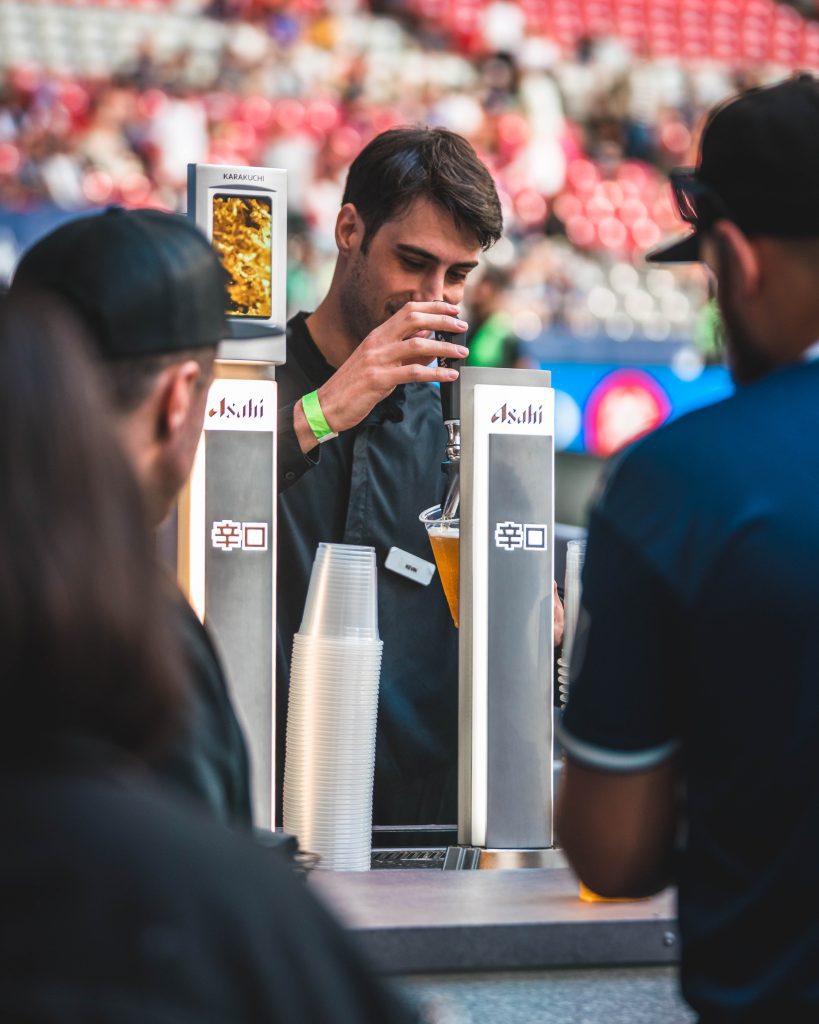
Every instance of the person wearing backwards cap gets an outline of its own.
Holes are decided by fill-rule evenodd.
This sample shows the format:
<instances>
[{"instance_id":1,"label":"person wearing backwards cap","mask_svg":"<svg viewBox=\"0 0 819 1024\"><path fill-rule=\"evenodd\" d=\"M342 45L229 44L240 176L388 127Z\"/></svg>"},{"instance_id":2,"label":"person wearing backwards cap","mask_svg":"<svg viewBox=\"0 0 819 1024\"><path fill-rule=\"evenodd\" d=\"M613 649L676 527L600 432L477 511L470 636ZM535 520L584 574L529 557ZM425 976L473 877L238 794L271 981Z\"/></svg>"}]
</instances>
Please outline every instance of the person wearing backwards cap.
<instances>
[{"instance_id":1,"label":"person wearing backwards cap","mask_svg":"<svg viewBox=\"0 0 819 1024\"><path fill-rule=\"evenodd\" d=\"M573 653L570 696L559 732L566 754L556 821L560 842L583 883L604 896L641 896L674 882L678 888L682 991L703 1024L819 1020L819 489L819 158L819 79L801 75L768 87L749 90L711 113L702 136L698 166L671 175L679 212L694 230L683 240L648 256L655 261L701 261L715 277L735 395L691 413L636 442L613 468L591 514L580 617Z\"/></svg>"},{"instance_id":2,"label":"person wearing backwards cap","mask_svg":"<svg viewBox=\"0 0 819 1024\"><path fill-rule=\"evenodd\" d=\"M101 214L79 218L63 225L33 245L21 258L12 282L11 294L30 288L55 293L82 317L94 342L114 404L122 442L136 470L155 526L168 515L191 469L203 423L216 346L226 335L227 296L224 270L206 238L184 217L152 210L111 209ZM226 823L249 828L252 822L248 755L243 735L232 706L222 668L207 632L179 593L177 627L185 649L190 681L190 707L184 730L163 763L155 765L155 771Z\"/></svg>"}]
</instances>

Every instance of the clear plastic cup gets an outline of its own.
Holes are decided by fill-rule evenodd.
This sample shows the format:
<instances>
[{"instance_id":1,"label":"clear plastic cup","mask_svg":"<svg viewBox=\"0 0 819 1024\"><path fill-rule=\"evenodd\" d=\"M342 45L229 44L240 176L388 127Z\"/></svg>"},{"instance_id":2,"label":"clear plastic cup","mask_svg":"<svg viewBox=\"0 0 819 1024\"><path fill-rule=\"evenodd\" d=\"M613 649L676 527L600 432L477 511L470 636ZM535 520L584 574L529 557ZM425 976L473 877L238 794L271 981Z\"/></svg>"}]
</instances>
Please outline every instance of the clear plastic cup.
<instances>
[{"instance_id":1,"label":"clear plastic cup","mask_svg":"<svg viewBox=\"0 0 819 1024\"><path fill-rule=\"evenodd\" d=\"M418 518L425 525L443 588L455 626L459 627L459 518L444 519L441 506L437 505L423 511Z\"/></svg>"},{"instance_id":2,"label":"clear plastic cup","mask_svg":"<svg viewBox=\"0 0 819 1024\"><path fill-rule=\"evenodd\" d=\"M295 634L292 654L293 662L299 666L310 666L311 671L335 668L350 675L353 671L364 671L369 668L377 672L380 666L383 647L381 641L360 638L316 637L305 637Z\"/></svg>"},{"instance_id":3,"label":"clear plastic cup","mask_svg":"<svg viewBox=\"0 0 819 1024\"><path fill-rule=\"evenodd\" d=\"M573 539L567 542L566 559L566 566L564 586L564 632L562 650L562 660L567 669L570 663L571 651L574 638L582 593L581 580L586 548L586 539Z\"/></svg>"},{"instance_id":4,"label":"clear plastic cup","mask_svg":"<svg viewBox=\"0 0 819 1024\"><path fill-rule=\"evenodd\" d=\"M294 638L291 663L284 778L284 829L298 836L302 847L318 854L325 870L369 870L370 859L376 720L383 643L378 639L375 550L369 547L321 543L316 552L300 631Z\"/></svg>"},{"instance_id":5,"label":"clear plastic cup","mask_svg":"<svg viewBox=\"0 0 819 1024\"><path fill-rule=\"evenodd\" d=\"M334 829L344 827L351 836L355 835L360 841L370 842L370 837L363 837L359 828L359 823L363 817L370 815L369 802L359 795L352 797L346 796L347 790L334 789L327 779L312 786L301 798L290 793L287 813L290 818L295 814L305 817L311 816L310 828L328 828L332 821ZM369 780L363 779L364 784Z\"/></svg>"},{"instance_id":6,"label":"clear plastic cup","mask_svg":"<svg viewBox=\"0 0 819 1024\"><path fill-rule=\"evenodd\" d=\"M585 558L586 546L586 539L572 539L567 542L564 590L564 630L562 644L561 657L558 661L558 674L560 685L562 703L566 703L569 688L571 657L582 595L582 572Z\"/></svg>"},{"instance_id":7,"label":"clear plastic cup","mask_svg":"<svg viewBox=\"0 0 819 1024\"><path fill-rule=\"evenodd\" d=\"M322 543L318 547L314 561L300 631L303 636L378 639L375 551L373 547Z\"/></svg>"}]
</instances>

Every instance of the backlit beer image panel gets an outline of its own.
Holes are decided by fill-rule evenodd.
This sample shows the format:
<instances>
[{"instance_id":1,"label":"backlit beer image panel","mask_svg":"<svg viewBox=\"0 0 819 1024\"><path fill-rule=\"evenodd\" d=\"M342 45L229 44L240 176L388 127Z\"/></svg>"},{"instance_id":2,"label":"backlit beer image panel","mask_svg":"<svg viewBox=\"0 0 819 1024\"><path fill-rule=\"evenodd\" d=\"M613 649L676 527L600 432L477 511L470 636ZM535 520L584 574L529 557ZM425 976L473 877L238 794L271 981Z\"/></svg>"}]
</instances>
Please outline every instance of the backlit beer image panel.
<instances>
[{"instance_id":1,"label":"backlit beer image panel","mask_svg":"<svg viewBox=\"0 0 819 1024\"><path fill-rule=\"evenodd\" d=\"M211 241L228 275L229 304L226 313L231 324L242 330L264 325L283 328L286 322L286 264L287 176L285 170L274 168L201 164L189 164L188 169L188 212Z\"/></svg>"},{"instance_id":2,"label":"backlit beer image panel","mask_svg":"<svg viewBox=\"0 0 819 1024\"><path fill-rule=\"evenodd\" d=\"M228 290L231 304L226 311L227 315L267 320L272 316L272 202L269 196L214 192L212 203L212 242L229 276Z\"/></svg>"}]
</instances>

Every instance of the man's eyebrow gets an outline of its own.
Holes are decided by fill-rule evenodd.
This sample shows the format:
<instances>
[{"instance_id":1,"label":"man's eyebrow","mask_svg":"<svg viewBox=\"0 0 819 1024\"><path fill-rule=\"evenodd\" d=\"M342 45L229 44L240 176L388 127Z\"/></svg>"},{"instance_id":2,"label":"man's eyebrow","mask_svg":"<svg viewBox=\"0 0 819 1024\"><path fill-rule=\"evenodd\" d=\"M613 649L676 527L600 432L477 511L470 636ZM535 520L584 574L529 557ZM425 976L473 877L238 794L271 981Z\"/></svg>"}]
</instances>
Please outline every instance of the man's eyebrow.
<instances>
[{"instance_id":1,"label":"man's eyebrow","mask_svg":"<svg viewBox=\"0 0 819 1024\"><path fill-rule=\"evenodd\" d=\"M428 261L437 263L440 262L437 256L419 247L404 243L397 243L396 248L401 252ZM470 270L478 266L478 261L463 261L452 265L454 267Z\"/></svg>"}]
</instances>

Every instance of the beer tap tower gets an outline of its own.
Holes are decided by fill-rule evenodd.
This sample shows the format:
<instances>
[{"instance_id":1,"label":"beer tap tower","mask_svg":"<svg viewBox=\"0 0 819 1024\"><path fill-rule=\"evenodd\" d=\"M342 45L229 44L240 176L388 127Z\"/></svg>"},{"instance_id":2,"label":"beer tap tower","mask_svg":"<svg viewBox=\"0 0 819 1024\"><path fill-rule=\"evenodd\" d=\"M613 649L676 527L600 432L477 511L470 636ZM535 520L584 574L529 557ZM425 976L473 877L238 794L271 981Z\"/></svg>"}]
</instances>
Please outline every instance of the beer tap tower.
<instances>
[{"instance_id":1,"label":"beer tap tower","mask_svg":"<svg viewBox=\"0 0 819 1024\"><path fill-rule=\"evenodd\" d=\"M233 697L251 750L254 814L257 824L271 829L275 821L274 797L275 739L276 407L275 366L285 361L286 171L266 168L188 165L188 213L211 240L231 276L230 335L218 348L214 381L208 397L204 428L191 477L179 503L177 555L179 582L200 617L207 623L227 670Z\"/></svg>"},{"instance_id":2,"label":"beer tap tower","mask_svg":"<svg viewBox=\"0 0 819 1024\"><path fill-rule=\"evenodd\" d=\"M460 516L459 754L458 845L447 850L445 869L543 867L562 862L553 837L553 660L554 394L547 371L480 368L464 368L451 396L442 384L442 401L448 433L447 492L443 513Z\"/></svg>"}]
</instances>

